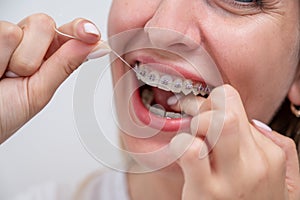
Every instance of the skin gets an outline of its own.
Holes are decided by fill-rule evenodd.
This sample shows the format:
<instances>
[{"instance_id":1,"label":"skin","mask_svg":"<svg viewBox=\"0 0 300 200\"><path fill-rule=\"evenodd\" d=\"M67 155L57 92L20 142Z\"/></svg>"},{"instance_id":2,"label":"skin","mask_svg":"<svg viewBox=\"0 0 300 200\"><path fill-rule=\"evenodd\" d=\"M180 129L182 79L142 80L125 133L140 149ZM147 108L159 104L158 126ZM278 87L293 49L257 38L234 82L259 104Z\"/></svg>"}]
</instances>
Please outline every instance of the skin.
<instances>
[{"instance_id":1,"label":"skin","mask_svg":"<svg viewBox=\"0 0 300 200\"><path fill-rule=\"evenodd\" d=\"M299 198L299 169L295 144L289 139L273 132L273 134L252 124L250 119L257 119L265 123L269 122L284 99L287 95L294 104L298 105L300 97L299 74L299 1L271 0L265 0L263 8L236 7L226 1L219 0L211 1L191 1L186 5L186 1L156 0L146 1L130 0L114 0L112 7L110 17L109 35L114 35L130 29L155 27L169 29L182 33L198 44L203 46L210 54L216 63L226 85L216 89L209 99L189 97L182 98L172 108L182 110L194 117L191 123L191 133L198 136L191 147L177 162L178 166L173 165L158 172L141 175L129 174L129 182L132 199L198 199L202 197L206 199L295 199ZM131 152L152 152L161 148L170 142L175 153L183 141L174 134L161 132L153 137L145 139L130 136L126 134L121 134L126 149ZM175 41L167 35L157 34L148 34L151 42L165 48L179 44L192 52L194 47L184 41ZM214 132L207 131L213 114L223 116L224 126L218 138L214 137ZM120 62L115 62L112 68L114 83L117 84L120 79L129 69ZM127 114L123 100L116 98L117 110L122 112L120 120L124 120ZM213 145L217 142L209 155L199 160L198 156L201 149L208 149L207 144ZM139 50L144 54L155 57L155 51ZM152 163L137 157L137 161L152 167ZM232 177L245 177L243 179L228 183ZM221 94L225 94L225 99L222 103L217 99L223 99ZM208 135L209 140L204 143L203 138ZM164 156L159 156L155 159L165 160ZM123 89L128 88L132 87L128 83ZM131 95L123 92L122 97ZM158 191L153 194L152 189ZM183 193L173 192L179 190ZM169 61L173 61L170 56Z\"/></svg>"},{"instance_id":2,"label":"skin","mask_svg":"<svg viewBox=\"0 0 300 200\"><path fill-rule=\"evenodd\" d=\"M109 32L111 36L134 28L157 27L172 29L185 35L208 51L216 63L226 84L215 88L208 99L188 96L173 104L173 109L183 110L193 117L190 127L190 132L197 136L191 146L177 162L169 167L155 172L136 175L128 174L129 191L132 199L239 199L285 199L296 200L300 198L300 190L299 165L295 145L291 140L279 134L265 130L252 123L250 119L256 119L268 123L287 94L292 103L300 106L299 49L299 1L275 0L265 0L264 10L234 7L226 1L219 0L201 1L192 0L188 4L183 0L174 1L170 0L114 0L111 11ZM57 35L52 28L55 24L51 17L43 14L37 14L26 18L18 24L0 21L0 30L0 49L5 49L5 54L1 54L0 83L0 142L4 141L45 106L57 88L86 58L100 39L100 35L83 32L83 25L88 20L78 19L59 28L66 34L75 35L78 39L69 39ZM170 143L171 153L175 155L180 152L181 144L191 140L189 135L181 134L175 137L176 133L170 134L160 133L153 138L141 139L122 134L122 138L127 149L133 152L151 152ZM212 115L220 116L224 125L218 138L213 137L215 133L208 130ZM112 66L113 78L115 84L129 69L118 60ZM164 37L150 34L152 42L165 46L176 45L176 41L169 41L170 37ZM121 98L116 101L121 120L125 120L126 111ZM5 71L11 71L23 77L15 78L8 78L4 76ZM184 41L180 41L185 50L191 50L195 47ZM209 155L205 153L217 138L217 142ZM41 38L42 44L32 47L36 38ZM156 51L146 51L147 56L154 56ZM199 151L204 151L204 155L199 159ZM131 87L129 82L123 87ZM204 136L208 136L208 140L204 142ZM225 94L225 99L219 96ZM123 94L128 96L125 89ZM158 160L165 157L157 157Z\"/></svg>"},{"instance_id":3,"label":"skin","mask_svg":"<svg viewBox=\"0 0 300 200\"><path fill-rule=\"evenodd\" d=\"M59 86L86 58L100 39L100 35L88 33L84 32L84 24L90 22L83 19L77 19L64 25L59 28L61 32L76 36L78 40L73 40L57 35L54 30L55 24L54 20L50 16L43 14L37 14L27 17L18 24L14 24L4 21L0 21L0 49L4 52L1 56L0 61L0 90L1 96L0 103L1 107L0 116L0 144L9 137L44 107L50 100L55 91ZM20 76L19 78L9 78L5 77L5 71L10 71ZM36 42L37 37L40 41Z\"/></svg>"}]
</instances>

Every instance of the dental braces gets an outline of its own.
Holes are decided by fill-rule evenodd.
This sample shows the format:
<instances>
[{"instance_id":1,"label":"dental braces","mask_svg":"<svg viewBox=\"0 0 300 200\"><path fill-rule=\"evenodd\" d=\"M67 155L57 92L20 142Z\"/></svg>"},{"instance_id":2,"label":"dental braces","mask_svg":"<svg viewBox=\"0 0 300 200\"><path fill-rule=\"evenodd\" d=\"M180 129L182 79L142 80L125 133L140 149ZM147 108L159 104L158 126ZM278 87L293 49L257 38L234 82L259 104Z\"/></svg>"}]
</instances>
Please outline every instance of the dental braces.
<instances>
[{"instance_id":1,"label":"dental braces","mask_svg":"<svg viewBox=\"0 0 300 200\"><path fill-rule=\"evenodd\" d=\"M191 80L187 79L182 79L178 77L169 75L167 74L160 73L154 70L149 70L146 65L141 65L140 67L137 63L134 68L136 73L137 79L140 80L146 84L149 85L153 87L157 87L163 90L167 91L171 91L175 93L181 93L181 92L185 95L192 93L196 96L200 94L202 96L206 96L210 94L211 90L212 90L210 86L200 83L195 83Z\"/></svg>"},{"instance_id":2,"label":"dental braces","mask_svg":"<svg viewBox=\"0 0 300 200\"><path fill-rule=\"evenodd\" d=\"M136 73L138 79L151 86L159 88L166 91L171 91L175 93L181 93L181 92L185 95L192 93L196 96L200 94L202 96L206 96L210 94L212 87L205 85L201 83L194 83L190 80L187 79L183 80L178 77L173 78L169 75L166 74L162 75L155 71L151 71L149 74L149 70L143 66L138 66L138 63L133 67L127 62L115 51L110 47L102 41L100 41L97 48L92 52L92 57L90 54L90 58L93 59L101 57L111 52L125 64L130 68ZM54 28L55 32L60 35L67 37L71 39L77 39L76 37L62 32L55 27Z\"/></svg>"}]
</instances>

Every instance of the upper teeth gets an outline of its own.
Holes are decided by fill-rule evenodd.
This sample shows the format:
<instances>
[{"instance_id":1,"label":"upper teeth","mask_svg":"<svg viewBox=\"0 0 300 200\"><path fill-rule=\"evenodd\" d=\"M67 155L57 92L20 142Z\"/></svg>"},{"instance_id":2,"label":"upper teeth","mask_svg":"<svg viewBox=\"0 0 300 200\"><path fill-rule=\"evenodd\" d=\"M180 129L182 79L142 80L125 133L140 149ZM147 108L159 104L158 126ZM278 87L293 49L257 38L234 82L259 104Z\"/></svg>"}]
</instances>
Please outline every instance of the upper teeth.
<instances>
[{"instance_id":1,"label":"upper teeth","mask_svg":"<svg viewBox=\"0 0 300 200\"><path fill-rule=\"evenodd\" d=\"M186 79L179 78L179 77L161 73L154 70L150 70L150 67L146 65L142 65L136 64L135 69L136 75L138 79L142 81L146 84L155 87L157 87L163 90L167 91L171 91L175 93L181 93L181 92L185 95L192 93L195 95L203 95L201 96L209 95L211 91L211 87L201 83L193 83L193 81Z\"/></svg>"}]
</instances>

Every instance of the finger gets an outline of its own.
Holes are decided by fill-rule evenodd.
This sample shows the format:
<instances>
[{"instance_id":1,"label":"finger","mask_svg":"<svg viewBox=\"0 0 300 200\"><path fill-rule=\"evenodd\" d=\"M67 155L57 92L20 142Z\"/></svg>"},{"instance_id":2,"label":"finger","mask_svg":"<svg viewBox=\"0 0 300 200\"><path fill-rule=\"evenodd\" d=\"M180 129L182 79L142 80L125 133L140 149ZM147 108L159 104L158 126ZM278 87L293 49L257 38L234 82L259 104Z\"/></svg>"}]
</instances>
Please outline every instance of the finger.
<instances>
[{"instance_id":1,"label":"finger","mask_svg":"<svg viewBox=\"0 0 300 200\"><path fill-rule=\"evenodd\" d=\"M101 36L100 32L95 25L91 22L87 20L79 18L74 20L73 21L63 25L57 29L57 33L54 40L49 48L47 53L45 57L48 58L62 45L66 42L72 39L74 39L79 40L88 44L95 44L99 42L101 38ZM105 53L109 53L107 48Z\"/></svg>"},{"instance_id":2,"label":"finger","mask_svg":"<svg viewBox=\"0 0 300 200\"><path fill-rule=\"evenodd\" d=\"M89 45L80 41L76 40L71 40L67 42L59 49L48 59L45 61L37 73L36 73L30 78L28 82L30 102L31 105L35 105L32 109L32 113L38 112L50 99L58 87L73 71L77 69L80 64L85 61L87 56L91 51L94 47L94 45Z\"/></svg>"},{"instance_id":3,"label":"finger","mask_svg":"<svg viewBox=\"0 0 300 200\"><path fill-rule=\"evenodd\" d=\"M168 99L168 105L174 110L178 112L183 112L189 115L194 116L202 112L206 111L210 109L210 101L202 97L199 97L194 95L182 96L174 95Z\"/></svg>"},{"instance_id":4,"label":"finger","mask_svg":"<svg viewBox=\"0 0 300 200\"><path fill-rule=\"evenodd\" d=\"M181 98L174 106L175 108L183 110L186 113L194 116L191 122L191 131L192 135L198 136L207 142L209 151L212 151L212 155L217 169L226 170L226 171L230 170L237 161L241 144L240 137L241 137L240 133L248 132L249 128L248 120L245 113L241 100L237 92L230 86L225 85L214 89L211 93L208 99L190 96ZM245 130L240 130L240 128L245 128ZM240 121L246 121L243 123Z\"/></svg>"},{"instance_id":5,"label":"finger","mask_svg":"<svg viewBox=\"0 0 300 200\"><path fill-rule=\"evenodd\" d=\"M170 150L172 154L178 158L178 163L181 167L183 171L186 182L197 182L201 179L201 182L205 183L205 181L210 179L211 174L211 170L207 147L204 141L199 138L191 136L191 135L186 133L182 133L174 137L170 143ZM196 184L199 186L199 183Z\"/></svg>"},{"instance_id":6,"label":"finger","mask_svg":"<svg viewBox=\"0 0 300 200\"><path fill-rule=\"evenodd\" d=\"M36 72L41 65L43 61L48 48L52 41L55 34L53 27L55 27L55 24L52 18L44 14L35 14L21 21L19 25L23 30L23 37L21 42L13 54L10 61L9 66L9 70L21 76L29 76Z\"/></svg>"},{"instance_id":7,"label":"finger","mask_svg":"<svg viewBox=\"0 0 300 200\"><path fill-rule=\"evenodd\" d=\"M7 69L8 64L13 53L22 39L23 33L20 27L14 24L8 22L2 21L0 21L0 51L1 49L0 56L0 78L2 77L4 73Z\"/></svg>"},{"instance_id":8,"label":"finger","mask_svg":"<svg viewBox=\"0 0 300 200\"><path fill-rule=\"evenodd\" d=\"M215 165L217 170L222 171L226 174L232 175L235 169L239 163L241 148L246 148L253 149L254 145L253 138L251 132L250 126L248 120L242 101L237 91L232 87L228 85L226 85L217 88L210 93L211 105L213 111L211 115L211 122L207 132L207 140L209 145L210 151L212 148L212 156L214 159Z\"/></svg>"},{"instance_id":9,"label":"finger","mask_svg":"<svg viewBox=\"0 0 300 200\"><path fill-rule=\"evenodd\" d=\"M65 34L72 36L81 41L90 44L94 44L98 42L100 40L101 36L100 32L96 26L96 25L86 19L78 18L69 23L65 24L57 29L59 30L59 31ZM66 37L62 35L58 35L57 39L59 40L60 44L64 43L65 42L71 38Z\"/></svg>"},{"instance_id":10,"label":"finger","mask_svg":"<svg viewBox=\"0 0 300 200\"><path fill-rule=\"evenodd\" d=\"M298 184L297 188L299 189L300 187L299 182L300 184L299 163L299 162L297 150L295 142L291 139L278 133L274 131L270 131L262 129L259 129L261 133L271 140L272 141L277 145L284 151L286 159L286 175L288 180L290 180L295 183L291 185L293 185Z\"/></svg>"}]
</instances>

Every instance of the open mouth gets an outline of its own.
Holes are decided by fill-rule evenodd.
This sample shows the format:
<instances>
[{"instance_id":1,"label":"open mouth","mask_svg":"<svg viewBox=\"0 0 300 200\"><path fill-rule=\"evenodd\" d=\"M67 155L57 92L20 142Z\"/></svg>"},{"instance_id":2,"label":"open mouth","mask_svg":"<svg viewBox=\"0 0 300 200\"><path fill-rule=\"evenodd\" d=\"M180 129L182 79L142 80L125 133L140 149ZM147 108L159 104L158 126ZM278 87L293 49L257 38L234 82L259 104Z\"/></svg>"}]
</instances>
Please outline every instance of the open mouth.
<instances>
[{"instance_id":1,"label":"open mouth","mask_svg":"<svg viewBox=\"0 0 300 200\"><path fill-rule=\"evenodd\" d=\"M139 103L143 105L135 106L135 111L139 119L146 124L155 128L159 128L165 131L176 131L180 129L188 129L191 117L183 112L173 110L168 104L167 102L170 97L175 95L179 98L182 96L191 95L200 96L206 98L208 97L213 87L208 85L203 81L197 81L185 76L174 70L161 70L167 67L161 67L156 63L152 64L150 63L144 64L137 61L134 66L135 73L140 86L137 92L136 98L139 98ZM153 123L150 123L151 119Z\"/></svg>"}]
</instances>

